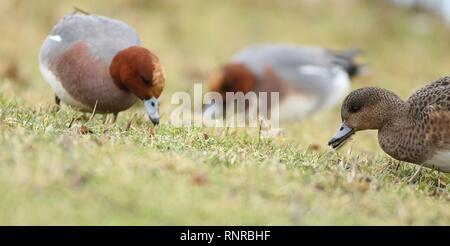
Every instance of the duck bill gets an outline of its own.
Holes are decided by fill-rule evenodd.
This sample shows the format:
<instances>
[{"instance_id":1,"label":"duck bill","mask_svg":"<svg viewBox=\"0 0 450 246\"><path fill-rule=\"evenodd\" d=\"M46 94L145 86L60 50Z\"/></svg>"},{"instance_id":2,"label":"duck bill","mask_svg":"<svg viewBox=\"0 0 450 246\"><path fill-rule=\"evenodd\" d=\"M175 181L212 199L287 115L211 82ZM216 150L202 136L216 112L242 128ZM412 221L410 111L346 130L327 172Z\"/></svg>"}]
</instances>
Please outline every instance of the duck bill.
<instances>
[{"instance_id":1,"label":"duck bill","mask_svg":"<svg viewBox=\"0 0 450 246\"><path fill-rule=\"evenodd\" d=\"M338 131L334 137L328 142L328 145L332 147L333 149L337 149L343 146L350 138L355 132L355 130L354 129L349 127L345 122L343 122L340 127Z\"/></svg>"},{"instance_id":2,"label":"duck bill","mask_svg":"<svg viewBox=\"0 0 450 246\"><path fill-rule=\"evenodd\" d=\"M160 118L158 106L159 105L158 100L154 97L150 98L152 99L144 100L144 104L145 108L150 120L151 120L154 125L158 125L160 121Z\"/></svg>"}]
</instances>

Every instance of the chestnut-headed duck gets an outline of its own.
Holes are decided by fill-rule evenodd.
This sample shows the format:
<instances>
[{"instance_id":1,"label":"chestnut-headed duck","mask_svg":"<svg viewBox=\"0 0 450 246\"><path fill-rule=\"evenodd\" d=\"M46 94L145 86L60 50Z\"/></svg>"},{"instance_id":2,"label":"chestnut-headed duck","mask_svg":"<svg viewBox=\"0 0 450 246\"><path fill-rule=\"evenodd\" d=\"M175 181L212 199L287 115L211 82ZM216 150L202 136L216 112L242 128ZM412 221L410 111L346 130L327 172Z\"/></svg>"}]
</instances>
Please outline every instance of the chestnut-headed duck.
<instances>
[{"instance_id":1,"label":"chestnut-headed duck","mask_svg":"<svg viewBox=\"0 0 450 246\"><path fill-rule=\"evenodd\" d=\"M137 33L124 22L101 16L75 13L63 18L56 24L44 42L40 51L39 62L42 75L52 88L55 94L56 103L62 102L83 111L94 111L98 113L113 113L116 117L118 112L128 109L138 100L143 100L148 116L154 124L159 124L158 99L164 87L165 76L163 68L157 56L147 49L140 46L141 42Z\"/></svg>"},{"instance_id":2,"label":"chestnut-headed duck","mask_svg":"<svg viewBox=\"0 0 450 246\"><path fill-rule=\"evenodd\" d=\"M336 135L328 142L335 149L342 146L355 132L368 129L378 129L378 138L381 148L389 155L398 160L417 164L445 172L450 172L450 77L444 77L419 90L406 101L404 101L391 91L375 87L361 88L350 93L343 102L341 113L343 123Z\"/></svg>"},{"instance_id":3,"label":"chestnut-headed duck","mask_svg":"<svg viewBox=\"0 0 450 246\"><path fill-rule=\"evenodd\" d=\"M221 94L226 106L226 92L241 92L246 93L252 91L256 93L263 92L279 92L279 103L280 117L287 120L295 120L302 119L311 114L333 106L341 102L350 89L350 79L363 71L362 67L354 62L354 58L359 52L355 49L339 52L318 47L302 46L287 44L260 44L245 48L237 53L230 62L224 65L209 78L210 90ZM212 114L216 109L208 106L204 114Z\"/></svg>"}]
</instances>

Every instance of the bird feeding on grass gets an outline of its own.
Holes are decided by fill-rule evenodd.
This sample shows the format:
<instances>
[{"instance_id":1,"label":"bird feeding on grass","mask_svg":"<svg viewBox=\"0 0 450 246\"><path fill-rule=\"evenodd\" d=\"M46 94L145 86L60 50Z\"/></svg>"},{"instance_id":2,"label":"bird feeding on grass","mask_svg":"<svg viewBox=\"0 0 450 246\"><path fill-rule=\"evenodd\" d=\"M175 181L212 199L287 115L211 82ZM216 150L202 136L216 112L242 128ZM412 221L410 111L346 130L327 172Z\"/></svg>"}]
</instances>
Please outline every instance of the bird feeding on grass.
<instances>
[{"instance_id":1,"label":"bird feeding on grass","mask_svg":"<svg viewBox=\"0 0 450 246\"><path fill-rule=\"evenodd\" d=\"M49 35L45 40L40 51L39 58L40 71L55 93L55 101L59 105L60 101L81 111L88 111L98 113L112 113L116 117L118 113L129 108L139 100L143 101L150 120L155 124L159 124L160 118L158 109L159 105L158 99L164 88L165 77L163 68L157 56L149 50L141 46L140 38L136 32L125 23L106 17L87 14L74 13L64 17L54 26Z\"/></svg>"},{"instance_id":2,"label":"bird feeding on grass","mask_svg":"<svg viewBox=\"0 0 450 246\"><path fill-rule=\"evenodd\" d=\"M231 61L225 64L217 71L210 76L209 80L210 90L221 94L224 102L224 109L233 101L227 101L226 93L236 93L241 92L245 94L251 92L258 94L262 92L272 93L277 91L279 100L279 111L280 119L287 120L301 120L313 114L334 106L342 101L345 96L350 90L350 82L351 78L367 71L366 67L356 63L353 59L358 55L358 50L354 49L343 51L334 51L320 47L304 46L288 44L258 44L243 49L234 56ZM210 114L220 110L209 105L204 112ZM272 105L271 98L267 99L267 106Z\"/></svg>"},{"instance_id":3,"label":"bird feeding on grass","mask_svg":"<svg viewBox=\"0 0 450 246\"><path fill-rule=\"evenodd\" d=\"M404 101L391 91L385 89L373 87L361 88L350 93L343 102L341 111L342 123L337 133L328 143L335 149L342 147L349 138L358 131L372 129L378 130L378 138L381 148L389 155L395 159L421 165L430 168L445 172L450 172L450 77L443 77L419 90L412 95L408 100Z\"/></svg>"}]
</instances>

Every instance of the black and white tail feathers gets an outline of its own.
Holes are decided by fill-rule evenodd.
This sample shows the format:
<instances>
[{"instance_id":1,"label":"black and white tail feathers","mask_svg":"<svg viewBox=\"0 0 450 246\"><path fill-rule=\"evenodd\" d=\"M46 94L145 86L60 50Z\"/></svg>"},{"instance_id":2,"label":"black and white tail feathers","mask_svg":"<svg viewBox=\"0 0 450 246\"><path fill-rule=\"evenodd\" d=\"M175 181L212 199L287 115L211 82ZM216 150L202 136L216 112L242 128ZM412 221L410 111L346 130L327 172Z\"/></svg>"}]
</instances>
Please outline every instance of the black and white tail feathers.
<instances>
[{"instance_id":1,"label":"black and white tail feathers","mask_svg":"<svg viewBox=\"0 0 450 246\"><path fill-rule=\"evenodd\" d=\"M350 49L342 51L329 51L335 56L336 60L335 63L343 68L347 72L350 77L351 78L355 76L363 75L368 73L368 69L367 65L363 64L360 64L355 61L356 56L358 56L361 52L361 50L357 48L350 48Z\"/></svg>"}]
</instances>

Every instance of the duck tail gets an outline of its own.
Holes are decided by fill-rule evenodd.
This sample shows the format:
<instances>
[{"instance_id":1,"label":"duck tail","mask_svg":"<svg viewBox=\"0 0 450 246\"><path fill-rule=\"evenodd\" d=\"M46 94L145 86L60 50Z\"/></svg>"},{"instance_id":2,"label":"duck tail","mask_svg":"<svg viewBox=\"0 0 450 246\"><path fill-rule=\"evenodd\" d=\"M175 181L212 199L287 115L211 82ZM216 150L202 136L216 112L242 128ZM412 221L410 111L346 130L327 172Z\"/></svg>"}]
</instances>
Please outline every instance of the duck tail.
<instances>
[{"instance_id":1,"label":"duck tail","mask_svg":"<svg viewBox=\"0 0 450 246\"><path fill-rule=\"evenodd\" d=\"M348 73L351 78L355 76L365 76L370 74L370 69L368 65L366 64L356 64L354 63L350 70L347 70Z\"/></svg>"},{"instance_id":2,"label":"duck tail","mask_svg":"<svg viewBox=\"0 0 450 246\"><path fill-rule=\"evenodd\" d=\"M356 77L354 76L366 75L370 72L368 67L367 64L361 64L356 62L355 59L358 55L362 53L360 49L358 48L352 48L342 51L332 51L331 53L337 58L336 63L340 66L345 69L350 77L351 78Z\"/></svg>"},{"instance_id":3,"label":"duck tail","mask_svg":"<svg viewBox=\"0 0 450 246\"><path fill-rule=\"evenodd\" d=\"M343 51L333 51L333 53L337 56L350 60L352 60L357 56L363 52L358 48L353 47Z\"/></svg>"}]
</instances>

